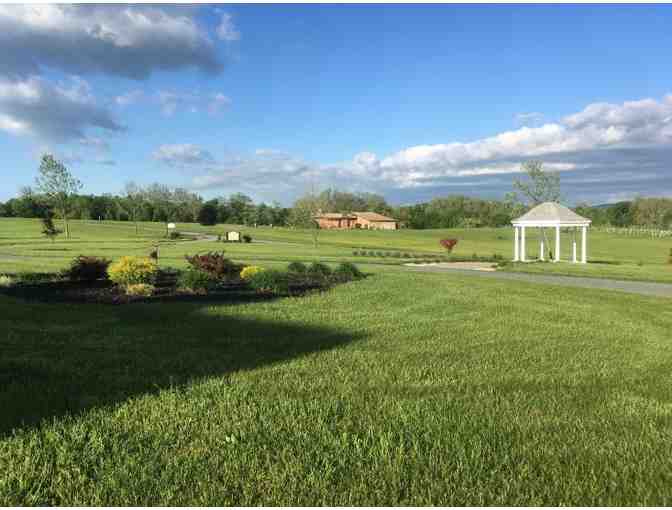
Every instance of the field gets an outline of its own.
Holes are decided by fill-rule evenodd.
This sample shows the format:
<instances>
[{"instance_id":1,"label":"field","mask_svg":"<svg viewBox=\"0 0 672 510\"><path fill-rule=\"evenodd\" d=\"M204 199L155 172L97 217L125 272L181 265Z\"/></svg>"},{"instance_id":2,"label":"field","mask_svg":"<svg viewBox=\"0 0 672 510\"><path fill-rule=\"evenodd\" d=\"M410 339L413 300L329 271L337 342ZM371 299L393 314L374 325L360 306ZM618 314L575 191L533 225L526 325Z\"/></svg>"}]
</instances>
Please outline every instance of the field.
<instances>
[{"instance_id":1,"label":"field","mask_svg":"<svg viewBox=\"0 0 672 510\"><path fill-rule=\"evenodd\" d=\"M251 235L262 243L222 245L234 259L279 266L289 260L361 260L370 277L306 297L221 304L52 305L0 299L0 505L672 505L672 310L669 300L612 292L474 278L467 275L410 273L389 257L352 257L353 248L440 252L436 238L461 236L458 253L511 254L511 231L325 232L314 250L309 232L252 228ZM144 225L139 237L128 224L75 224L73 241L43 241L36 222L4 219L0 223L0 272L61 269L76 254L145 254L163 232L162 225ZM665 241L612 239L601 233L591 236L593 256L623 262L620 266L594 264L598 267L644 267L665 275ZM220 246L205 240L162 245L161 264L181 266L183 254ZM185 232L203 227L180 225Z\"/></svg>"},{"instance_id":2,"label":"field","mask_svg":"<svg viewBox=\"0 0 672 510\"><path fill-rule=\"evenodd\" d=\"M318 237L318 247L314 249L312 231L265 227L255 228L232 226L203 227L196 224L177 224L179 231L220 234L228 230L241 229L252 236L256 242L249 244L202 242L161 242L161 265L180 267L184 266L184 254L224 248L232 258L267 265L275 265L294 260L319 260L333 262L348 260L374 268L400 264L402 260L391 257L356 257L353 252L363 250L381 252L408 252L422 254L444 254L437 240L447 237L458 238L459 242L454 252L456 256L499 256L510 260L513 249L513 229L499 229L403 230L392 232L358 231L321 231ZM128 254L146 255L165 234L165 224L141 223L138 236L132 224L125 222L72 222L73 239L66 241L61 238L53 243L42 237L38 220L0 219L0 273L27 270L60 270L78 254L96 254L113 258ZM589 235L590 265L539 263L510 264L505 271L536 272L633 280L672 282L672 265L667 263L672 240L624 237L600 231L591 231ZM538 256L538 237L534 230L528 237L527 249L528 259ZM564 261L571 259L569 234L563 234L561 255Z\"/></svg>"}]
</instances>

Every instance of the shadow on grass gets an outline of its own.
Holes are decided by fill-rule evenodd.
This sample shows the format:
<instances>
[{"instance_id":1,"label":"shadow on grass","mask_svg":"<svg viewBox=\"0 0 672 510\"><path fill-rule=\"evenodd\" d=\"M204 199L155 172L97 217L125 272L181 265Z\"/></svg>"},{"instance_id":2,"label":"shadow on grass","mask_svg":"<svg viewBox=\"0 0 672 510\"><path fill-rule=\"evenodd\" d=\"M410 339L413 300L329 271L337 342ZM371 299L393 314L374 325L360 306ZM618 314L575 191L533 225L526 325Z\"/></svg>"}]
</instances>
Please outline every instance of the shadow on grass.
<instances>
[{"instance_id":1,"label":"shadow on grass","mask_svg":"<svg viewBox=\"0 0 672 510\"><path fill-rule=\"evenodd\" d=\"M46 419L82 412L88 409L122 402L128 398L188 384L200 378L226 375L236 371L251 369L343 345L358 339L357 335L333 328L237 316L227 311L228 306L218 306L210 309L193 303L141 304L126 307L26 304L7 298L0 299L0 437L10 434L13 429L35 425Z\"/></svg>"}]
</instances>

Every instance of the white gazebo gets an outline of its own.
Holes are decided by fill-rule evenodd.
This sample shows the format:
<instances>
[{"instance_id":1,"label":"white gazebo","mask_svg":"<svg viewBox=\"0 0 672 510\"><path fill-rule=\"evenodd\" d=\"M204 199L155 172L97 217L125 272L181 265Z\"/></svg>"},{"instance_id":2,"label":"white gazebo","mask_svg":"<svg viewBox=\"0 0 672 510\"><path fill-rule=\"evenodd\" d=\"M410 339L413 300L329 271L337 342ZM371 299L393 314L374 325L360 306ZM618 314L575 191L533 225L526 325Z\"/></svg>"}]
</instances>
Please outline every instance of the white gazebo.
<instances>
[{"instance_id":1,"label":"white gazebo","mask_svg":"<svg viewBox=\"0 0 672 510\"><path fill-rule=\"evenodd\" d=\"M526 262L526 229L531 227L543 229L548 228L555 228L555 239L554 262L560 262L560 227L568 227L577 230L581 228L582 236L581 241L581 263L587 263L587 229L592 221L577 214L568 208L554 202L545 202L533 208L522 216L512 221L515 231L514 261ZM572 263L578 263L577 256L576 235L572 241ZM544 237L543 230L540 239L540 260L545 260Z\"/></svg>"}]
</instances>

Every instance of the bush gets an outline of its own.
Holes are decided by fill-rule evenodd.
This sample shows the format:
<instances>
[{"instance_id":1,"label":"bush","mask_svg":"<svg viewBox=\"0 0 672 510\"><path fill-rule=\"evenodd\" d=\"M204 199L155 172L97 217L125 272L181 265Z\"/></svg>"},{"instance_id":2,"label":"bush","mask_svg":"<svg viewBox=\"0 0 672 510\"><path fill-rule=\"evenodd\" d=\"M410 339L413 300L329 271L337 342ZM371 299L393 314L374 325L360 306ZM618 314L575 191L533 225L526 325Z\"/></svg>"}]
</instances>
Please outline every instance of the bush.
<instances>
[{"instance_id":1,"label":"bush","mask_svg":"<svg viewBox=\"0 0 672 510\"><path fill-rule=\"evenodd\" d=\"M264 268L257 266L245 266L240 273L240 278L245 281L250 280L254 275L264 271Z\"/></svg>"},{"instance_id":2,"label":"bush","mask_svg":"<svg viewBox=\"0 0 672 510\"><path fill-rule=\"evenodd\" d=\"M238 277L243 266L235 263L224 256L224 252L209 252L205 254L198 254L184 257L192 268L206 273L216 280L224 280Z\"/></svg>"},{"instance_id":3,"label":"bush","mask_svg":"<svg viewBox=\"0 0 672 510\"><path fill-rule=\"evenodd\" d=\"M169 239L176 240L181 238L181 234L180 232L175 230L171 230L168 235Z\"/></svg>"},{"instance_id":4,"label":"bush","mask_svg":"<svg viewBox=\"0 0 672 510\"><path fill-rule=\"evenodd\" d=\"M11 287L15 282L15 281L11 276L5 275L0 275L0 288L4 288Z\"/></svg>"},{"instance_id":5,"label":"bush","mask_svg":"<svg viewBox=\"0 0 672 510\"><path fill-rule=\"evenodd\" d=\"M205 293L210 290L215 286L216 282L210 274L204 271L192 268L190 268L185 271L181 272L177 281L177 285L179 289L195 293Z\"/></svg>"},{"instance_id":6,"label":"bush","mask_svg":"<svg viewBox=\"0 0 672 510\"><path fill-rule=\"evenodd\" d=\"M48 273L41 273L35 272L23 271L16 274L16 280L21 283L28 284L35 284L53 280L55 275Z\"/></svg>"},{"instance_id":7,"label":"bush","mask_svg":"<svg viewBox=\"0 0 672 510\"><path fill-rule=\"evenodd\" d=\"M439 241L440 245L444 248L450 253L458 243L458 240L453 238L448 238L450 239L442 239Z\"/></svg>"},{"instance_id":8,"label":"bush","mask_svg":"<svg viewBox=\"0 0 672 510\"><path fill-rule=\"evenodd\" d=\"M124 291L126 295L133 296L137 296L148 297L152 296L155 289L154 285L143 283L139 283L135 284L131 284L124 287Z\"/></svg>"},{"instance_id":9,"label":"bush","mask_svg":"<svg viewBox=\"0 0 672 510\"><path fill-rule=\"evenodd\" d=\"M242 239L244 243L250 243L252 242L252 238L250 235L246 234L242 236Z\"/></svg>"},{"instance_id":10,"label":"bush","mask_svg":"<svg viewBox=\"0 0 672 510\"><path fill-rule=\"evenodd\" d=\"M125 287L138 284L145 284L149 285L153 284L158 274L158 267L156 263L148 258L125 256L117 261L109 265L107 272L111 281L118 285Z\"/></svg>"},{"instance_id":11,"label":"bush","mask_svg":"<svg viewBox=\"0 0 672 510\"><path fill-rule=\"evenodd\" d=\"M308 269L304 263L296 261L295 262L291 262L287 267L287 272L295 274L302 275L306 273Z\"/></svg>"},{"instance_id":12,"label":"bush","mask_svg":"<svg viewBox=\"0 0 672 510\"><path fill-rule=\"evenodd\" d=\"M287 274L281 271L269 269L253 273L247 280L251 288L261 293L285 294L289 292L289 279Z\"/></svg>"},{"instance_id":13,"label":"bush","mask_svg":"<svg viewBox=\"0 0 672 510\"><path fill-rule=\"evenodd\" d=\"M364 274L359 270L355 264L348 262L342 262L338 266L333 273L333 277L335 281L343 282L344 281L349 281L362 278Z\"/></svg>"},{"instance_id":14,"label":"bush","mask_svg":"<svg viewBox=\"0 0 672 510\"><path fill-rule=\"evenodd\" d=\"M80 255L72 261L69 268L63 272L63 276L71 280L91 282L101 279L107 278L107 271L111 261L105 258L100 258L93 256L86 256Z\"/></svg>"},{"instance_id":15,"label":"bush","mask_svg":"<svg viewBox=\"0 0 672 510\"><path fill-rule=\"evenodd\" d=\"M668 260L668 264L672 264L672 248L671 248L669 253Z\"/></svg>"},{"instance_id":16,"label":"bush","mask_svg":"<svg viewBox=\"0 0 672 510\"><path fill-rule=\"evenodd\" d=\"M314 262L308 267L307 274L314 276L329 277L332 273L331 268L327 265L323 263L319 262Z\"/></svg>"}]
</instances>

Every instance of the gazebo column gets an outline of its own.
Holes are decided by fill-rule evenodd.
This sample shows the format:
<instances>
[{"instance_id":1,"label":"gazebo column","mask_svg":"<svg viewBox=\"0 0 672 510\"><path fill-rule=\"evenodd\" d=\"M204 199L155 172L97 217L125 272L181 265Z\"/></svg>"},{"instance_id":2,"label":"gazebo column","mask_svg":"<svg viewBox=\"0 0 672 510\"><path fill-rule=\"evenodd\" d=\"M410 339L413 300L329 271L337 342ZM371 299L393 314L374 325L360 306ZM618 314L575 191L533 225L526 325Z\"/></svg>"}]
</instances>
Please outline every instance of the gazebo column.
<instances>
[{"instance_id":1,"label":"gazebo column","mask_svg":"<svg viewBox=\"0 0 672 510\"><path fill-rule=\"evenodd\" d=\"M520 260L523 262L527 261L526 260L526 240L525 236L526 232L526 228L525 226L521 226L521 255Z\"/></svg>"},{"instance_id":2,"label":"gazebo column","mask_svg":"<svg viewBox=\"0 0 672 510\"><path fill-rule=\"evenodd\" d=\"M559 262L560 260L560 226L558 225L556 226L555 247L555 262Z\"/></svg>"},{"instance_id":3,"label":"gazebo column","mask_svg":"<svg viewBox=\"0 0 672 510\"><path fill-rule=\"evenodd\" d=\"M582 226L582 254L581 263L587 263L587 226L583 225L585 226Z\"/></svg>"},{"instance_id":4,"label":"gazebo column","mask_svg":"<svg viewBox=\"0 0 672 510\"><path fill-rule=\"evenodd\" d=\"M514 261L516 262L520 260L520 244L519 235L519 227L515 226L514 229Z\"/></svg>"},{"instance_id":5,"label":"gazebo column","mask_svg":"<svg viewBox=\"0 0 672 510\"><path fill-rule=\"evenodd\" d=\"M545 250L543 232L543 228L541 231L540 244L540 249L539 258L542 262L543 261L545 260L545 256L544 254Z\"/></svg>"},{"instance_id":6,"label":"gazebo column","mask_svg":"<svg viewBox=\"0 0 672 510\"><path fill-rule=\"evenodd\" d=\"M576 236L574 235L572 239L572 261L573 263L577 263L578 262L577 257L577 249Z\"/></svg>"}]
</instances>

